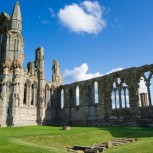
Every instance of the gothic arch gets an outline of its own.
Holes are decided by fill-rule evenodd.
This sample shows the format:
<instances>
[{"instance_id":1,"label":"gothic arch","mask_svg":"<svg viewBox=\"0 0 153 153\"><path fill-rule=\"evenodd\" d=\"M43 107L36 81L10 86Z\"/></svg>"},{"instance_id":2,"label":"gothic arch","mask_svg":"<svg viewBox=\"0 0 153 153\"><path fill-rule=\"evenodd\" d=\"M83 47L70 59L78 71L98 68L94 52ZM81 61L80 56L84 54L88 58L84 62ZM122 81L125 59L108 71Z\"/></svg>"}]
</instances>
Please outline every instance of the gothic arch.
<instances>
[{"instance_id":1,"label":"gothic arch","mask_svg":"<svg viewBox=\"0 0 153 153\"><path fill-rule=\"evenodd\" d=\"M27 102L27 83L25 83L24 86L24 93L23 104L25 104L26 106Z\"/></svg>"},{"instance_id":2,"label":"gothic arch","mask_svg":"<svg viewBox=\"0 0 153 153\"><path fill-rule=\"evenodd\" d=\"M112 102L112 109L117 109L128 108L130 107L129 100L129 94L128 85L126 83L125 79L122 77L119 77L115 78L112 84L112 92L111 96Z\"/></svg>"},{"instance_id":3,"label":"gothic arch","mask_svg":"<svg viewBox=\"0 0 153 153\"><path fill-rule=\"evenodd\" d=\"M32 83L31 88L31 105L34 105L34 85Z\"/></svg>"},{"instance_id":4,"label":"gothic arch","mask_svg":"<svg viewBox=\"0 0 153 153\"><path fill-rule=\"evenodd\" d=\"M75 102L76 106L79 106L80 104L80 88L78 84L75 88Z\"/></svg>"},{"instance_id":5,"label":"gothic arch","mask_svg":"<svg viewBox=\"0 0 153 153\"><path fill-rule=\"evenodd\" d=\"M60 104L62 110L64 107L64 89L62 89L61 92L61 106Z\"/></svg>"},{"instance_id":6,"label":"gothic arch","mask_svg":"<svg viewBox=\"0 0 153 153\"><path fill-rule=\"evenodd\" d=\"M139 87L138 91L139 95L139 105L140 107L151 106L153 105L153 72L149 71L151 70L147 70L143 72L143 75L141 72L141 75L139 79Z\"/></svg>"},{"instance_id":7,"label":"gothic arch","mask_svg":"<svg viewBox=\"0 0 153 153\"><path fill-rule=\"evenodd\" d=\"M99 85L97 81L94 81L94 102L95 104L99 103Z\"/></svg>"}]
</instances>

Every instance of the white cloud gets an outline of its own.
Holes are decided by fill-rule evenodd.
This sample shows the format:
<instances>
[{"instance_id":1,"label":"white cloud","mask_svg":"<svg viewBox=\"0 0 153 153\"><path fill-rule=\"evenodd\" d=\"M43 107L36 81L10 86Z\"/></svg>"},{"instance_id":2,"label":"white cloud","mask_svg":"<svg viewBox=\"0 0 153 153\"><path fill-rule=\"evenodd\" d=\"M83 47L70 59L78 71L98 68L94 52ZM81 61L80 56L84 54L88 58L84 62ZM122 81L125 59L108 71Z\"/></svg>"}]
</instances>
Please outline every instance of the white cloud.
<instances>
[{"instance_id":1,"label":"white cloud","mask_svg":"<svg viewBox=\"0 0 153 153\"><path fill-rule=\"evenodd\" d=\"M101 32L106 26L106 22L103 18L103 14L104 8L101 7L97 1L92 2L90 1L84 1L83 3L77 4L74 3L70 5L66 5L64 8L59 10L58 15L59 19L64 26L68 28L72 31L78 33L99 34L97 33Z\"/></svg>"},{"instance_id":2,"label":"white cloud","mask_svg":"<svg viewBox=\"0 0 153 153\"><path fill-rule=\"evenodd\" d=\"M88 71L89 67L88 67L87 63L84 63L78 67L75 67L75 68L71 70L67 70L67 68L64 72L64 76L63 74L64 80L65 82L63 83L72 83L78 81L86 80L91 79L97 77L103 76L104 75L99 72L93 73L88 73ZM117 68L115 69L114 69L106 73L107 74L122 70L124 69L122 68Z\"/></svg>"},{"instance_id":3,"label":"white cloud","mask_svg":"<svg viewBox=\"0 0 153 153\"><path fill-rule=\"evenodd\" d=\"M65 82L66 83L70 83L78 81L87 80L92 78L102 76L100 75L103 75L98 72L94 73L95 74L89 73L88 74L88 69L89 69L87 64L86 63L82 64L80 67L75 67L74 69L70 70L65 70L64 72L64 76L63 74Z\"/></svg>"}]
</instances>

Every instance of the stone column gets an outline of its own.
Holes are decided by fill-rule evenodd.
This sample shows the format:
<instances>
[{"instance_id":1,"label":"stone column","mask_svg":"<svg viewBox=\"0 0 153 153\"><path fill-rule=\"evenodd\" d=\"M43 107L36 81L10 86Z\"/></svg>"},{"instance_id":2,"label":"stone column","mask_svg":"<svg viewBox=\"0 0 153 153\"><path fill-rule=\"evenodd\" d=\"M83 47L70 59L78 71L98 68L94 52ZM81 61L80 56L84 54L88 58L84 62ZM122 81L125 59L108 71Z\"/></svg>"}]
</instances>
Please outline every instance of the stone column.
<instances>
[{"instance_id":1,"label":"stone column","mask_svg":"<svg viewBox=\"0 0 153 153\"><path fill-rule=\"evenodd\" d=\"M45 89L45 85L44 70L44 49L41 47L37 49L36 52L36 58L35 62L37 70L38 82L38 104L37 108L38 106L38 110L37 115L38 113L37 119L37 123L40 125L42 125L44 121L45 115L45 111L44 107L45 101L45 97L44 93Z\"/></svg>"},{"instance_id":2,"label":"stone column","mask_svg":"<svg viewBox=\"0 0 153 153\"><path fill-rule=\"evenodd\" d=\"M150 80L147 80L146 82L147 90L148 94L149 106L152 106L151 98L150 87L150 83L151 85Z\"/></svg>"},{"instance_id":3,"label":"stone column","mask_svg":"<svg viewBox=\"0 0 153 153\"><path fill-rule=\"evenodd\" d=\"M122 101L121 92L121 88L120 86L118 90L119 92L119 103L120 107L118 107L122 109Z\"/></svg>"},{"instance_id":4,"label":"stone column","mask_svg":"<svg viewBox=\"0 0 153 153\"><path fill-rule=\"evenodd\" d=\"M18 112L19 110L19 106L20 100L19 95L20 91L19 93L20 89L19 91L20 83L20 68L17 66L16 68L15 66L14 73L15 78L13 78L13 84L14 86L12 100L12 116L13 118L12 125L18 125L19 120L19 116Z\"/></svg>"},{"instance_id":5,"label":"stone column","mask_svg":"<svg viewBox=\"0 0 153 153\"><path fill-rule=\"evenodd\" d=\"M115 102L115 109L117 109L116 96L116 88L114 88L114 92Z\"/></svg>"},{"instance_id":6,"label":"stone column","mask_svg":"<svg viewBox=\"0 0 153 153\"><path fill-rule=\"evenodd\" d=\"M28 83L28 93L27 91L28 95L28 101L27 106L30 107L31 103L31 83Z\"/></svg>"},{"instance_id":7,"label":"stone column","mask_svg":"<svg viewBox=\"0 0 153 153\"><path fill-rule=\"evenodd\" d=\"M127 108L127 104L126 97L126 89L128 88L124 87L123 86L124 95L125 107L126 108Z\"/></svg>"},{"instance_id":8,"label":"stone column","mask_svg":"<svg viewBox=\"0 0 153 153\"><path fill-rule=\"evenodd\" d=\"M4 75L2 82L2 91L0 97L0 123L2 127L8 126L5 124L7 124L6 121L8 121L8 112L9 114L8 109L8 103L7 99L9 95L8 94L6 91L7 91L7 81L9 81L8 78L9 72L8 72L9 70L6 66L3 71L3 77Z\"/></svg>"},{"instance_id":9,"label":"stone column","mask_svg":"<svg viewBox=\"0 0 153 153\"><path fill-rule=\"evenodd\" d=\"M29 90L28 86L29 86L27 81L26 86L26 104L28 107L29 96L28 98L29 94Z\"/></svg>"}]
</instances>

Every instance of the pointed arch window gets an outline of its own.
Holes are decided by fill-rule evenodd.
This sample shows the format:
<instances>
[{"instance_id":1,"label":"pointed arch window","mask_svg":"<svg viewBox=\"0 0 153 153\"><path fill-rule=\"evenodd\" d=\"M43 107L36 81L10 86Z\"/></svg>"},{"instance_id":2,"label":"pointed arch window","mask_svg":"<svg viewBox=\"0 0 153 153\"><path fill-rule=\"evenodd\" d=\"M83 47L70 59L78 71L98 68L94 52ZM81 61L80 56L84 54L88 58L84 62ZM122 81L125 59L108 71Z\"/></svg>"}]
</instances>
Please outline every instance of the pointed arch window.
<instances>
[{"instance_id":1,"label":"pointed arch window","mask_svg":"<svg viewBox=\"0 0 153 153\"><path fill-rule=\"evenodd\" d=\"M130 106L129 101L129 94L128 87L124 79L122 78L118 78L113 82L112 89L112 97L111 95L112 101L112 109L127 108L131 107Z\"/></svg>"},{"instance_id":2,"label":"pointed arch window","mask_svg":"<svg viewBox=\"0 0 153 153\"><path fill-rule=\"evenodd\" d=\"M152 103L153 99L153 76L152 72L148 71L147 73L146 71L140 79L139 84L139 90L138 88L139 94L139 105L140 107L151 106L153 105L153 101Z\"/></svg>"},{"instance_id":3,"label":"pointed arch window","mask_svg":"<svg viewBox=\"0 0 153 153\"><path fill-rule=\"evenodd\" d=\"M32 83L31 90L31 105L34 105L34 85Z\"/></svg>"},{"instance_id":4,"label":"pointed arch window","mask_svg":"<svg viewBox=\"0 0 153 153\"><path fill-rule=\"evenodd\" d=\"M65 108L64 107L64 90L62 88L61 93L61 109Z\"/></svg>"},{"instance_id":5,"label":"pointed arch window","mask_svg":"<svg viewBox=\"0 0 153 153\"><path fill-rule=\"evenodd\" d=\"M24 88L24 97L23 104L25 104L26 106L27 100L26 102L27 96L26 98L27 94L27 83L25 83Z\"/></svg>"},{"instance_id":6,"label":"pointed arch window","mask_svg":"<svg viewBox=\"0 0 153 153\"><path fill-rule=\"evenodd\" d=\"M79 91L79 86L77 86L76 89L76 106L79 106L80 105L80 101L79 96L80 98Z\"/></svg>"},{"instance_id":7,"label":"pointed arch window","mask_svg":"<svg viewBox=\"0 0 153 153\"><path fill-rule=\"evenodd\" d=\"M95 104L99 103L99 99L98 88L98 84L96 80L94 83L94 100Z\"/></svg>"}]
</instances>

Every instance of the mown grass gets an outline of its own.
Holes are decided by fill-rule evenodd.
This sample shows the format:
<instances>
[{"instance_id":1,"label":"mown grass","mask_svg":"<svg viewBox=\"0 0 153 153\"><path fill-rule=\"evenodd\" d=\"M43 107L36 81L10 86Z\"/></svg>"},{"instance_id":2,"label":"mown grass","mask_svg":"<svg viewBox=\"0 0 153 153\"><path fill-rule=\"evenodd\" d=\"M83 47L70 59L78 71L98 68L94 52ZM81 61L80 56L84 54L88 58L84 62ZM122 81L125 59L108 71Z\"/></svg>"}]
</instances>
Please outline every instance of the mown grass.
<instances>
[{"instance_id":1,"label":"mown grass","mask_svg":"<svg viewBox=\"0 0 153 153\"><path fill-rule=\"evenodd\" d=\"M66 153L66 146L81 145L92 145L92 144L104 142L115 138L140 138L140 140L136 142L126 144L115 148L109 149L104 152L109 153L151 153L153 149L153 129L151 128L128 127L108 127L104 128L92 127L71 127L71 131L65 131L61 130L61 127L34 126L33 126L28 127L5 128L0 128L0 153Z\"/></svg>"}]
</instances>

